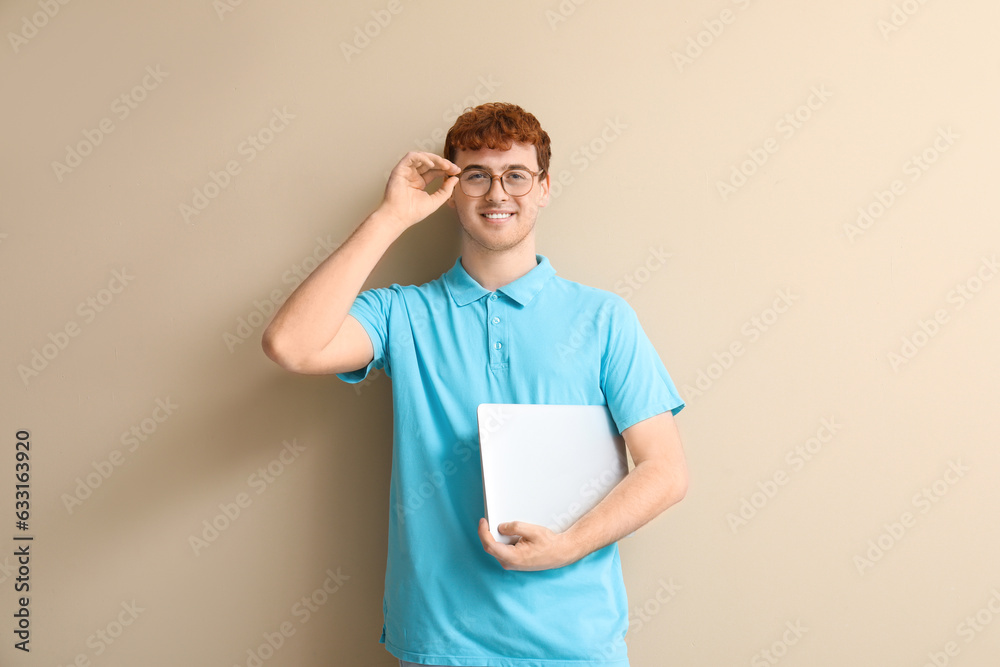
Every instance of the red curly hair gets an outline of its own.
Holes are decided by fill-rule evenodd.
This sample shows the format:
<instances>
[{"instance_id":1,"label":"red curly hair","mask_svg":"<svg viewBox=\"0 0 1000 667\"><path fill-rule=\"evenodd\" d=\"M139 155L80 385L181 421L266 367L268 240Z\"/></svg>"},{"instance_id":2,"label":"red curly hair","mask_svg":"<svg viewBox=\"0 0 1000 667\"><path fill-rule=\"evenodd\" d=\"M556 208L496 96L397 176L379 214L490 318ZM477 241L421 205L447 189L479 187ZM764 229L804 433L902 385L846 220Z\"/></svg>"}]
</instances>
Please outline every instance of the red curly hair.
<instances>
[{"instance_id":1,"label":"red curly hair","mask_svg":"<svg viewBox=\"0 0 1000 667\"><path fill-rule=\"evenodd\" d=\"M550 138L542 128L536 117L519 106L508 103L493 102L480 105L474 108L468 107L447 133L444 146L444 157L453 162L459 149L473 151L485 148L497 150L508 150L514 142L535 145L539 169L547 174L551 152Z\"/></svg>"}]
</instances>

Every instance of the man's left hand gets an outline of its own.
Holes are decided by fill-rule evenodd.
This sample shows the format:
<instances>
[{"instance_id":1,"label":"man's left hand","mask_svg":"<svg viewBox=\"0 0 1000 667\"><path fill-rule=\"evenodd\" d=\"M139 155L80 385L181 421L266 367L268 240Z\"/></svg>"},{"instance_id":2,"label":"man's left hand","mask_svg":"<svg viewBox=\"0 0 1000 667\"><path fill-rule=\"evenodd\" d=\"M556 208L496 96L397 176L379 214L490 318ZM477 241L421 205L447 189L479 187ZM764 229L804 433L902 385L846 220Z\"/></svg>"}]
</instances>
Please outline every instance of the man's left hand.
<instances>
[{"instance_id":1,"label":"man's left hand","mask_svg":"<svg viewBox=\"0 0 1000 667\"><path fill-rule=\"evenodd\" d=\"M514 544L508 545L495 540L484 517L479 520L478 531L484 550L497 559L505 570L535 571L562 567L578 560L576 545L566 533L556 533L546 527L521 521L502 523L498 525L498 532L502 535L515 535L520 537Z\"/></svg>"}]
</instances>

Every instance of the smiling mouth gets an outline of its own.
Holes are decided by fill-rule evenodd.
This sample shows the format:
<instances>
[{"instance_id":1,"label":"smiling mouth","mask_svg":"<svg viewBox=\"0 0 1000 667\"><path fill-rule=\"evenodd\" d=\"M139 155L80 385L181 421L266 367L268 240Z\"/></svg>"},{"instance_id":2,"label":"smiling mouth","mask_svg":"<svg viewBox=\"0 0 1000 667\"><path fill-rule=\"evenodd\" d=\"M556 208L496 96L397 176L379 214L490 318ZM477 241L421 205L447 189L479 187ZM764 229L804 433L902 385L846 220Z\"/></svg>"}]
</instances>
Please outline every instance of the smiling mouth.
<instances>
[{"instance_id":1,"label":"smiling mouth","mask_svg":"<svg viewBox=\"0 0 1000 667\"><path fill-rule=\"evenodd\" d=\"M505 212L501 213L488 213L480 214L488 220L498 222L507 220L514 215L512 212Z\"/></svg>"}]
</instances>

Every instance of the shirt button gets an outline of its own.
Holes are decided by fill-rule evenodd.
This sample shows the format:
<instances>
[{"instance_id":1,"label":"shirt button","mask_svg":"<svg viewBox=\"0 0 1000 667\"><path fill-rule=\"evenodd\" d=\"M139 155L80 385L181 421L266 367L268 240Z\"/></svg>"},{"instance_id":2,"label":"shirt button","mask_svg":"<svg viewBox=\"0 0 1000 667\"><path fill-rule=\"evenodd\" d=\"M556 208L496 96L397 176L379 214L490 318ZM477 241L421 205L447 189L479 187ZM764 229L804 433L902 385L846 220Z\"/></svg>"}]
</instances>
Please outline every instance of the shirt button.
<instances>
[{"instance_id":1,"label":"shirt button","mask_svg":"<svg viewBox=\"0 0 1000 667\"><path fill-rule=\"evenodd\" d=\"M496 294L494 293L495 294L491 294L489 298L491 301L495 301L498 298Z\"/></svg>"},{"instance_id":2,"label":"shirt button","mask_svg":"<svg viewBox=\"0 0 1000 667\"><path fill-rule=\"evenodd\" d=\"M495 324L499 324L500 322L500 318L495 316L494 318L493 316L492 323Z\"/></svg>"},{"instance_id":3,"label":"shirt button","mask_svg":"<svg viewBox=\"0 0 1000 667\"><path fill-rule=\"evenodd\" d=\"M502 343L498 341L498 342L495 343L495 349L500 350L502 347Z\"/></svg>"}]
</instances>

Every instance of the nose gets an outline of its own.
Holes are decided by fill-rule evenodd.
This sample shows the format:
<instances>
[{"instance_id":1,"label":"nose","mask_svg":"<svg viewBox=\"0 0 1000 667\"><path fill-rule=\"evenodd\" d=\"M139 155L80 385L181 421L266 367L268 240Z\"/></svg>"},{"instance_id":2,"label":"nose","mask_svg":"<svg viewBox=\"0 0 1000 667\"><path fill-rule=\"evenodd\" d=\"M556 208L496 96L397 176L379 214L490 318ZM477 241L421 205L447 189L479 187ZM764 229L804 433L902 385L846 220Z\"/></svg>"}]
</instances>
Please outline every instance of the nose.
<instances>
[{"instance_id":1,"label":"nose","mask_svg":"<svg viewBox=\"0 0 1000 667\"><path fill-rule=\"evenodd\" d=\"M491 181L490 187L485 196L486 200L492 202L498 202L505 201L510 197L503 188L500 177L494 177Z\"/></svg>"}]
</instances>

